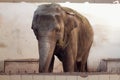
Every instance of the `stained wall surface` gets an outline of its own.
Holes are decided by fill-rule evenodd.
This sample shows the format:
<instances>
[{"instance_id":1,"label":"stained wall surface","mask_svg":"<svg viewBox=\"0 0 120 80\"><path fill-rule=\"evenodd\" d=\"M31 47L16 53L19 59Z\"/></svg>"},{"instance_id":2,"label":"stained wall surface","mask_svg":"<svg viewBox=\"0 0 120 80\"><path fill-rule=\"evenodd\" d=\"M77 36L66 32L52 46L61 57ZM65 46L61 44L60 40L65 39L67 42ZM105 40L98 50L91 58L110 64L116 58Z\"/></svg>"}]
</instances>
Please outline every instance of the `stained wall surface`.
<instances>
[{"instance_id":1,"label":"stained wall surface","mask_svg":"<svg viewBox=\"0 0 120 80\"><path fill-rule=\"evenodd\" d=\"M2 71L4 67L3 64L4 64L3 61L7 59L28 59L33 58L38 59L38 48L37 41L31 28L32 18L33 18L33 14L38 5L40 5L40 3L27 3L24 2L20 3L0 3L0 68ZM99 68L99 63L101 59L114 58L120 58L120 34L120 10L120 5L116 4L92 4L86 3L82 4L78 3L61 3L61 5L65 6L70 7L76 10L82 14L87 17L91 24L94 30L94 34L95 34L94 38L94 42L91 49L88 61L88 67L89 71L97 71ZM58 60L57 61L55 65L59 65ZM56 68L61 71L59 68L59 66L56 67Z\"/></svg>"}]
</instances>

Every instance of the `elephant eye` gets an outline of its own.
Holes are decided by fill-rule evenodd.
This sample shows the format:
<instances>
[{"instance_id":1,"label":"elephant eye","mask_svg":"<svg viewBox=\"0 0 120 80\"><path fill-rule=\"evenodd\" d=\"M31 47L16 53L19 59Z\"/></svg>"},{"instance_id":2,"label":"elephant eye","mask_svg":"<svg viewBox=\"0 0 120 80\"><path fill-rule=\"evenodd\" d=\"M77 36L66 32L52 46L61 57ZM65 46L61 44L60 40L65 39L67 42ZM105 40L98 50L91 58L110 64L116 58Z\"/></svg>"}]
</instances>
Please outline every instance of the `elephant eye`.
<instances>
[{"instance_id":1,"label":"elephant eye","mask_svg":"<svg viewBox=\"0 0 120 80\"><path fill-rule=\"evenodd\" d=\"M61 23L61 16L59 15L55 15L55 17L58 23Z\"/></svg>"}]
</instances>

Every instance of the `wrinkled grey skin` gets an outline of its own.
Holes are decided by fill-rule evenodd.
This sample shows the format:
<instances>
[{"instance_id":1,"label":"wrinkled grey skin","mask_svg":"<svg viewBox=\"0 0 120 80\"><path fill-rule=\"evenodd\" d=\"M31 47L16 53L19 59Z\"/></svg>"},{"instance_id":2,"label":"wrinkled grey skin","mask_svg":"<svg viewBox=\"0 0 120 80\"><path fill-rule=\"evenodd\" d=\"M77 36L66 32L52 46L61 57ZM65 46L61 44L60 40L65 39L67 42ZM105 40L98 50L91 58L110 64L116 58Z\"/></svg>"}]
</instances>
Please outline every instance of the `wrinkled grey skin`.
<instances>
[{"instance_id":1,"label":"wrinkled grey skin","mask_svg":"<svg viewBox=\"0 0 120 80\"><path fill-rule=\"evenodd\" d=\"M56 4L45 4L47 5L42 5L38 7L34 13L34 15L32 23L32 28L38 41L39 51L39 72L51 72L53 71L54 59L54 55L56 55L60 60L63 64L63 68L64 72L84 71L85 71L86 62L87 62L88 55L93 39L93 33L90 25L87 21L85 17L85 21L80 19L79 19L72 13L66 12L60 5ZM83 28L85 27L81 27L84 22L86 21L87 23L85 29Z\"/></svg>"}]
</instances>

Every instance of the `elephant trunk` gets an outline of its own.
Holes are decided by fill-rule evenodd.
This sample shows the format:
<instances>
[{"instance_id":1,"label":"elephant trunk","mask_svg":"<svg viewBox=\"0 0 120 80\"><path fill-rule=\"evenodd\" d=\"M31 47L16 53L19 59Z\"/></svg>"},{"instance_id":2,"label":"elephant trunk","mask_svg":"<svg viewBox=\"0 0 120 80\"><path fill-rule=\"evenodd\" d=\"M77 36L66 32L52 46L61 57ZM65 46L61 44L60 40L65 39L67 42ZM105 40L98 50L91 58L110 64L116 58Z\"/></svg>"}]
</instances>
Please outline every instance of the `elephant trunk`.
<instances>
[{"instance_id":1,"label":"elephant trunk","mask_svg":"<svg viewBox=\"0 0 120 80\"><path fill-rule=\"evenodd\" d=\"M41 41L38 41L39 51L39 72L48 72L49 67L51 62L51 59L53 55L53 53L55 46L55 42L49 40L48 37L43 37L39 40Z\"/></svg>"}]
</instances>

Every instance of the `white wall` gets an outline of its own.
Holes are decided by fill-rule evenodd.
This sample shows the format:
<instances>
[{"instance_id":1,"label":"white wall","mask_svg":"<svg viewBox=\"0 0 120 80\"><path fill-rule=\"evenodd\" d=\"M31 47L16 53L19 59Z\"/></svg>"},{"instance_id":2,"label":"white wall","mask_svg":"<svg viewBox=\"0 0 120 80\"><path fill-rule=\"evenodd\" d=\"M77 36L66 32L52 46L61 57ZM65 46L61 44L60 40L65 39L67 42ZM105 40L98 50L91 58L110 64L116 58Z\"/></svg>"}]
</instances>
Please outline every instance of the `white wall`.
<instances>
[{"instance_id":1,"label":"white wall","mask_svg":"<svg viewBox=\"0 0 120 80\"><path fill-rule=\"evenodd\" d=\"M12 4L6 3L1 3L0 6L0 60L5 59L19 59L23 58L21 59L28 58L36 58L38 56L37 52L38 54L37 46L37 42L31 28L32 19L34 10L36 9L36 6L34 4L18 3L14 4L10 3Z\"/></svg>"},{"instance_id":2,"label":"white wall","mask_svg":"<svg viewBox=\"0 0 120 80\"><path fill-rule=\"evenodd\" d=\"M38 58L38 54L37 41L31 28L32 19L34 11L37 7L38 3L30 4L32 3L0 3L0 61L2 61L6 59L19 59L34 58ZM111 58L120 58L120 34L120 5L114 4L91 4L85 3L87 4L69 3L70 4L65 3L60 4L64 6L70 7L76 10L88 18L93 27L95 36L94 39L94 43L91 50L89 57L88 64L90 72L91 71L96 71L99 64L99 61L104 58L104 59Z\"/></svg>"}]
</instances>

